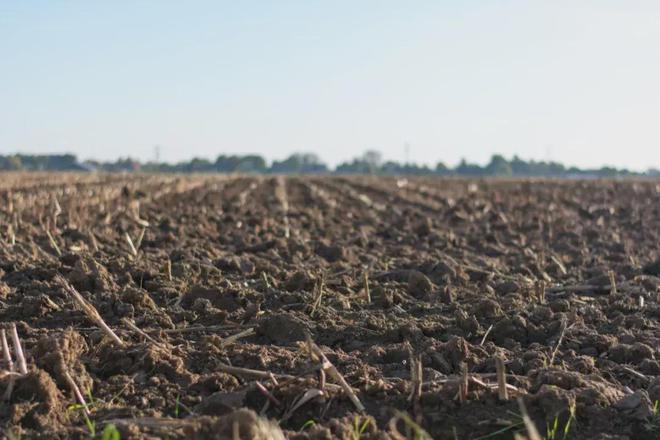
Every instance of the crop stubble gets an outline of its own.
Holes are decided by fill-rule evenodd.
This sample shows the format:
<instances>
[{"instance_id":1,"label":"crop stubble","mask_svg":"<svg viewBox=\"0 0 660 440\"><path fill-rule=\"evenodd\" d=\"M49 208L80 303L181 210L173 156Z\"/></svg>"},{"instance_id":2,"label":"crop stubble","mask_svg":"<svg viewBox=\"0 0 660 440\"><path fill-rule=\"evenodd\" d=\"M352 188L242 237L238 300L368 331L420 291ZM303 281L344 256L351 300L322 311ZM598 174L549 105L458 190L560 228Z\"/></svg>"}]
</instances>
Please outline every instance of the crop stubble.
<instances>
[{"instance_id":1,"label":"crop stubble","mask_svg":"<svg viewBox=\"0 0 660 440\"><path fill-rule=\"evenodd\" d=\"M530 435L529 419L540 433L573 438L659 438L660 358L660 183L652 181L475 181L433 178L190 176L65 174L3 174L0 189L0 318L8 336L15 322L27 365L27 375L2 360L0 379L0 430L29 438L88 437L86 413L98 432L112 422L126 439L147 436L178 438L358 438L399 438L426 430L433 438L512 438L517 433Z\"/></svg>"}]
</instances>

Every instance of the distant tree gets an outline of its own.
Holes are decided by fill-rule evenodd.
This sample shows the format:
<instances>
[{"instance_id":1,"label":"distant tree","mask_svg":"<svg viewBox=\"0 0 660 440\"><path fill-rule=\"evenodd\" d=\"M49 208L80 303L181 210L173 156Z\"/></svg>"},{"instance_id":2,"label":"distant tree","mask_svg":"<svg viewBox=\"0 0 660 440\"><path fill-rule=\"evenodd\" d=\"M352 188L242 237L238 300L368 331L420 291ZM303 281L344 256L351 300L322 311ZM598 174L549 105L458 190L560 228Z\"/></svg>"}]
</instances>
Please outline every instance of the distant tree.
<instances>
[{"instance_id":1,"label":"distant tree","mask_svg":"<svg viewBox=\"0 0 660 440\"><path fill-rule=\"evenodd\" d=\"M72 170L80 168L76 156L69 154L64 154L62 155L56 155L48 156L44 157L44 161L42 163L44 167L43 169L58 170Z\"/></svg>"},{"instance_id":2,"label":"distant tree","mask_svg":"<svg viewBox=\"0 0 660 440\"><path fill-rule=\"evenodd\" d=\"M229 156L221 155L217 157L214 166L215 170L221 172L234 172L237 170L240 160L239 156Z\"/></svg>"},{"instance_id":3,"label":"distant tree","mask_svg":"<svg viewBox=\"0 0 660 440\"><path fill-rule=\"evenodd\" d=\"M509 176L513 174L512 168L508 161L504 157L500 155L493 155L489 164L487 165L485 170L486 174L493 176Z\"/></svg>"},{"instance_id":4,"label":"distant tree","mask_svg":"<svg viewBox=\"0 0 660 440\"><path fill-rule=\"evenodd\" d=\"M262 173L267 171L267 165L265 159L259 155L251 155L241 156L233 155L229 156L223 155L219 155L212 166L215 171L222 172L227 172Z\"/></svg>"},{"instance_id":5,"label":"distant tree","mask_svg":"<svg viewBox=\"0 0 660 440\"><path fill-rule=\"evenodd\" d=\"M460 175L469 176L480 176L484 174L484 170L478 165L474 164L470 164L463 158L457 167L456 166L455 172Z\"/></svg>"},{"instance_id":6,"label":"distant tree","mask_svg":"<svg viewBox=\"0 0 660 440\"><path fill-rule=\"evenodd\" d=\"M213 167L208 159L200 158L193 158L186 166L189 172L208 172L213 170Z\"/></svg>"},{"instance_id":7,"label":"distant tree","mask_svg":"<svg viewBox=\"0 0 660 440\"><path fill-rule=\"evenodd\" d=\"M317 155L312 153L296 153L281 161L274 161L270 168L263 157L259 155L219 155L214 162L201 158L175 164L152 162L142 165L139 161L128 158L121 158L113 162L87 161L81 164L73 154L52 155L18 155L0 156L0 170L78 170L85 171L100 170L114 172L134 172L143 170L150 172L228 172L261 173L269 172L282 173L326 173L330 171ZM568 168L559 162L525 161L516 156L509 161L500 155L493 155L489 163L484 167L469 163L464 159L453 169L440 162L432 169L424 165L404 164L394 161L383 162L380 152L370 150L351 160L340 164L334 169L335 173L364 173L398 175L443 175L454 174L471 177L487 175L502 176L527 176L578 177L589 178L600 177L604 178L635 175L660 176L660 170L650 169L645 173L638 173L612 167L604 167L597 169L582 169L575 167Z\"/></svg>"},{"instance_id":8,"label":"distant tree","mask_svg":"<svg viewBox=\"0 0 660 440\"><path fill-rule=\"evenodd\" d=\"M525 176L530 175L530 168L528 163L522 160L515 154L510 163L513 175Z\"/></svg>"},{"instance_id":9,"label":"distant tree","mask_svg":"<svg viewBox=\"0 0 660 440\"><path fill-rule=\"evenodd\" d=\"M565 174L566 170L563 164L562 164L555 162L549 162L548 165L548 169L549 175L554 176L560 176Z\"/></svg>"},{"instance_id":10,"label":"distant tree","mask_svg":"<svg viewBox=\"0 0 660 440\"><path fill-rule=\"evenodd\" d=\"M275 173L322 173L327 172L327 167L315 153L296 153L281 161L274 161L270 168L270 172Z\"/></svg>"},{"instance_id":11,"label":"distant tree","mask_svg":"<svg viewBox=\"0 0 660 440\"><path fill-rule=\"evenodd\" d=\"M12 156L10 156L7 161L9 171L10 170L19 170L23 169L23 166L22 161L20 156L16 155Z\"/></svg>"},{"instance_id":12,"label":"distant tree","mask_svg":"<svg viewBox=\"0 0 660 440\"><path fill-rule=\"evenodd\" d=\"M21 156L15 155L10 157L9 156L8 162L10 169L15 170L19 170L23 169L22 161L20 157Z\"/></svg>"},{"instance_id":13,"label":"distant tree","mask_svg":"<svg viewBox=\"0 0 660 440\"><path fill-rule=\"evenodd\" d=\"M602 167L597 171L597 175L600 177L614 177L618 175L619 174L618 170L612 167Z\"/></svg>"},{"instance_id":14,"label":"distant tree","mask_svg":"<svg viewBox=\"0 0 660 440\"><path fill-rule=\"evenodd\" d=\"M440 175L444 175L452 173L451 172L451 170L442 162L438 162L436 165L435 169L435 173Z\"/></svg>"},{"instance_id":15,"label":"distant tree","mask_svg":"<svg viewBox=\"0 0 660 440\"><path fill-rule=\"evenodd\" d=\"M373 169L362 159L355 158L350 162L344 162L339 164L336 169L336 172L342 174L346 174L361 173L365 174L369 173L373 173Z\"/></svg>"},{"instance_id":16,"label":"distant tree","mask_svg":"<svg viewBox=\"0 0 660 440\"><path fill-rule=\"evenodd\" d=\"M267 170L267 166L266 162L264 158L258 155L248 155L240 158L236 167L236 171L247 173L262 173Z\"/></svg>"}]
</instances>

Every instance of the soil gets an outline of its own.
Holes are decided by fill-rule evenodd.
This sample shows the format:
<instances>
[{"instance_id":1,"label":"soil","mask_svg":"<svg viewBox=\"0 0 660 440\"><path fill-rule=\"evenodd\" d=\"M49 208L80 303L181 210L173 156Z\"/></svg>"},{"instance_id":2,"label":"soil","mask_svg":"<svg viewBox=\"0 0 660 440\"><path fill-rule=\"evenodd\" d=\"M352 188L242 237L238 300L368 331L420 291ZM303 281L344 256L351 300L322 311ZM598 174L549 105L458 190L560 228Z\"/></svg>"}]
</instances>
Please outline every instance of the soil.
<instances>
[{"instance_id":1,"label":"soil","mask_svg":"<svg viewBox=\"0 0 660 440\"><path fill-rule=\"evenodd\" d=\"M423 431L435 439L509 439L530 435L521 415L524 409L544 439L660 439L660 183L653 181L525 181L357 177L182 176L74 174L3 174L0 183L0 323L16 323L28 366L28 375L0 374L0 394L12 384L10 399L0 402L0 433L7 438L91 438L114 425L122 438L269 439L384 439L423 438ZM79 292L123 342L120 346L72 300L71 287ZM507 399L498 394L496 359L504 360ZM90 413L88 420L73 394L67 372L82 391ZM359 401L356 405L333 374L338 371ZM309 349L315 343L327 358L325 363ZM0 372L9 368L0 360Z\"/></svg>"}]
</instances>

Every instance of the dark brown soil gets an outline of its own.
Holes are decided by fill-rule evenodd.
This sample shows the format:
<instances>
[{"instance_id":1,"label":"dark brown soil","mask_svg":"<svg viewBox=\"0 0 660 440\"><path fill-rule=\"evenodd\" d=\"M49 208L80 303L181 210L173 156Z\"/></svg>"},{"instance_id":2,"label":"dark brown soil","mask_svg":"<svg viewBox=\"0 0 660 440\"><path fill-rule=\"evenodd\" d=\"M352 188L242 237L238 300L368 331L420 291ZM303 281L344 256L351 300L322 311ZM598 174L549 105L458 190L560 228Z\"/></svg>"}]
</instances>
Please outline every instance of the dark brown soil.
<instances>
[{"instance_id":1,"label":"dark brown soil","mask_svg":"<svg viewBox=\"0 0 660 440\"><path fill-rule=\"evenodd\" d=\"M512 439L515 434L529 435L521 416L521 402L544 439L660 439L660 183L653 181L484 181L427 179L296 177L3 174L0 183L0 322L16 323L30 370L26 376L0 375L0 395L14 381L10 400L0 402L0 438L89 438L91 423L98 436L111 423L123 438L268 439L383 439L422 438L416 424L434 439ZM119 347L74 304L67 283L77 289L125 343ZM351 387L365 410L361 414L335 378L307 349L314 342ZM87 424L65 375L70 374L87 399L91 415ZM496 358L504 359L509 399L498 399ZM421 386L413 373L421 362ZM126 235L138 250L134 256Z\"/></svg>"}]
</instances>

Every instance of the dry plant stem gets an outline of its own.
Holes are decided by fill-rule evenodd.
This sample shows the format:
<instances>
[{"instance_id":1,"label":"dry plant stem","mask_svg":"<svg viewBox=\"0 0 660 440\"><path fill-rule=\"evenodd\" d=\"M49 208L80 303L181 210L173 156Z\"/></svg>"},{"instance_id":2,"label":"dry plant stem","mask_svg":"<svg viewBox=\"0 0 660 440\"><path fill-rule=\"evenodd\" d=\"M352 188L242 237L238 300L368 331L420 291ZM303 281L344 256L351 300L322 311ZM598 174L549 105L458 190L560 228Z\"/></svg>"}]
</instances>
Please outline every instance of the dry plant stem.
<instances>
[{"instance_id":1,"label":"dry plant stem","mask_svg":"<svg viewBox=\"0 0 660 440\"><path fill-rule=\"evenodd\" d=\"M280 401L276 398L266 389L264 385L257 381L255 383L260 392L268 399L274 404L278 407L282 407Z\"/></svg>"},{"instance_id":2,"label":"dry plant stem","mask_svg":"<svg viewBox=\"0 0 660 440\"><path fill-rule=\"evenodd\" d=\"M10 379L8 384L3 397L5 401L9 401L14 387L16 376L20 374L15 372L15 366L12 360L6 336L6 332L3 328L1 331L1 337L3 353L3 357L6 363L9 370L8 374Z\"/></svg>"},{"instance_id":3,"label":"dry plant stem","mask_svg":"<svg viewBox=\"0 0 660 440\"><path fill-rule=\"evenodd\" d=\"M612 286L610 285L598 286L600 285L589 285L583 284L585 285L561 286L556 286L546 289L546 293L571 292L583 292L596 291L611 290Z\"/></svg>"},{"instance_id":4,"label":"dry plant stem","mask_svg":"<svg viewBox=\"0 0 660 440\"><path fill-rule=\"evenodd\" d=\"M365 295L367 303L371 303L371 298L369 284L369 280L368 273L366 270L364 273L364 287Z\"/></svg>"},{"instance_id":5,"label":"dry plant stem","mask_svg":"<svg viewBox=\"0 0 660 440\"><path fill-rule=\"evenodd\" d=\"M44 299L44 300L49 306L51 308L54 310L59 311L61 310L61 307L51 300L49 297L45 296Z\"/></svg>"},{"instance_id":6,"label":"dry plant stem","mask_svg":"<svg viewBox=\"0 0 660 440\"><path fill-rule=\"evenodd\" d=\"M222 340L220 344L221 347L225 347L233 343L242 338L247 337L253 334L254 334L254 328L249 328L238 333L230 336Z\"/></svg>"},{"instance_id":7,"label":"dry plant stem","mask_svg":"<svg viewBox=\"0 0 660 440\"><path fill-rule=\"evenodd\" d=\"M59 247L55 241L50 231L46 230L46 233L50 243L52 247L55 251L59 258L60 257L62 256L62 253Z\"/></svg>"},{"instance_id":8,"label":"dry plant stem","mask_svg":"<svg viewBox=\"0 0 660 440\"><path fill-rule=\"evenodd\" d=\"M473 373L469 376L471 380L477 377L481 379L497 379L497 373ZM436 384L443 384L451 381L456 378L448 377L441 379L437 379L423 382L423 386L426 386ZM521 382L525 382L528 378L527 377L513 374L506 374L505 377L514 380ZM507 384L508 389L512 389L512 385Z\"/></svg>"},{"instance_id":9,"label":"dry plant stem","mask_svg":"<svg viewBox=\"0 0 660 440\"><path fill-rule=\"evenodd\" d=\"M277 379L273 373L269 372L271 382L276 386L283 386L288 385L298 380L302 377L309 374L317 372L323 372L322 368L323 367L319 364L300 372L298 376L290 376L290 378L284 377L281 375L279 375L280 379L285 379L278 383ZM341 387L334 385L330 384L338 389ZM323 389L320 385L318 389Z\"/></svg>"},{"instance_id":10,"label":"dry plant stem","mask_svg":"<svg viewBox=\"0 0 660 440\"><path fill-rule=\"evenodd\" d=\"M88 233L89 239L94 250L94 251L98 251L99 249L98 242L93 232L89 231Z\"/></svg>"},{"instance_id":11,"label":"dry plant stem","mask_svg":"<svg viewBox=\"0 0 660 440\"><path fill-rule=\"evenodd\" d=\"M140 231L140 232L137 239L135 243L135 246L136 250L139 250L141 246L142 241L143 241L146 230L147 229L143 227Z\"/></svg>"},{"instance_id":12,"label":"dry plant stem","mask_svg":"<svg viewBox=\"0 0 660 440\"><path fill-rule=\"evenodd\" d=\"M123 318L122 321L125 325L143 337L147 340L155 345L165 348L164 344L159 342L142 330L129 318Z\"/></svg>"},{"instance_id":13,"label":"dry plant stem","mask_svg":"<svg viewBox=\"0 0 660 440\"><path fill-rule=\"evenodd\" d=\"M9 240L9 244L12 246L15 245L15 234L13 228L13 227L10 223L7 227L7 236Z\"/></svg>"},{"instance_id":14,"label":"dry plant stem","mask_svg":"<svg viewBox=\"0 0 660 440\"><path fill-rule=\"evenodd\" d=\"M67 291L72 297L77 305L87 317L102 329L114 342L121 347L125 347L124 343L104 321L94 306L88 303L76 289L60 276L61 282Z\"/></svg>"},{"instance_id":15,"label":"dry plant stem","mask_svg":"<svg viewBox=\"0 0 660 440\"><path fill-rule=\"evenodd\" d=\"M325 281L325 274L321 274L320 280L319 281L317 285L317 290L318 288L316 295L310 315L311 316L313 317L316 312L317 308L321 305L324 289Z\"/></svg>"},{"instance_id":16,"label":"dry plant stem","mask_svg":"<svg viewBox=\"0 0 660 440\"><path fill-rule=\"evenodd\" d=\"M218 371L219 371L239 376L256 379L269 379L272 373L267 371L263 371L250 369L239 367L232 366L220 363L218 363L216 367ZM298 379L294 376L286 375L275 375L281 378L289 379Z\"/></svg>"},{"instance_id":17,"label":"dry plant stem","mask_svg":"<svg viewBox=\"0 0 660 440\"><path fill-rule=\"evenodd\" d=\"M567 324L565 320L564 319L561 323L561 328L560 335L558 339L557 343L551 355L550 362L549 361L550 366L552 366L554 362L555 357L562 342L567 328Z\"/></svg>"},{"instance_id":18,"label":"dry plant stem","mask_svg":"<svg viewBox=\"0 0 660 440\"><path fill-rule=\"evenodd\" d=\"M138 253L128 232L126 232L125 235L126 240L128 244L129 248L130 251L133 256L136 257Z\"/></svg>"},{"instance_id":19,"label":"dry plant stem","mask_svg":"<svg viewBox=\"0 0 660 440\"><path fill-rule=\"evenodd\" d=\"M56 218L62 213L62 210L58 200L56 196L54 196L53 201L53 217Z\"/></svg>"},{"instance_id":20,"label":"dry plant stem","mask_svg":"<svg viewBox=\"0 0 660 440\"><path fill-rule=\"evenodd\" d=\"M473 376L469 376L469 381L479 386L492 390L499 389L499 385L497 384L493 384L487 383ZM516 392L518 392L521 390L519 388L509 384L505 384L506 389L509 390Z\"/></svg>"},{"instance_id":21,"label":"dry plant stem","mask_svg":"<svg viewBox=\"0 0 660 440\"><path fill-rule=\"evenodd\" d=\"M320 368L321 367L319 371L319 389L324 390L325 390L327 384L325 371L323 369L321 364Z\"/></svg>"},{"instance_id":22,"label":"dry plant stem","mask_svg":"<svg viewBox=\"0 0 660 440\"><path fill-rule=\"evenodd\" d=\"M144 228L145 228L149 227L149 223L146 221L140 218L135 217L131 217L138 225Z\"/></svg>"},{"instance_id":23,"label":"dry plant stem","mask_svg":"<svg viewBox=\"0 0 660 440\"><path fill-rule=\"evenodd\" d=\"M556 264L559 269L561 274L564 275L568 274L564 265L556 256L552 255L550 256L551 260Z\"/></svg>"},{"instance_id":24,"label":"dry plant stem","mask_svg":"<svg viewBox=\"0 0 660 440\"><path fill-rule=\"evenodd\" d=\"M508 400L508 394L507 390L505 372L505 368L504 363L501 357L496 357L496 365L498 385L498 398L502 401Z\"/></svg>"},{"instance_id":25,"label":"dry plant stem","mask_svg":"<svg viewBox=\"0 0 660 440\"><path fill-rule=\"evenodd\" d=\"M23 352L19 337L18 336L17 329L15 323L12 323L11 328L11 333L12 341L14 346L14 350L19 372L24 375L28 373L26 362Z\"/></svg>"},{"instance_id":26,"label":"dry plant stem","mask_svg":"<svg viewBox=\"0 0 660 440\"><path fill-rule=\"evenodd\" d=\"M60 205L56 196L54 196L53 199L53 209L52 218L53 226L56 230L57 228L57 220L58 216L62 213L62 210Z\"/></svg>"},{"instance_id":27,"label":"dry plant stem","mask_svg":"<svg viewBox=\"0 0 660 440\"><path fill-rule=\"evenodd\" d=\"M332 363L327 358L320 348L309 338L308 343L313 354L317 356L321 361L324 369L330 376L338 382L356 408L361 412L365 412L365 408L356 395L350 386Z\"/></svg>"},{"instance_id":28,"label":"dry plant stem","mask_svg":"<svg viewBox=\"0 0 660 440\"><path fill-rule=\"evenodd\" d=\"M283 417L283 420L286 420L290 418L296 410L309 401L317 397L325 395L323 391L318 389L310 389L305 392L300 398L296 399L292 406L286 413Z\"/></svg>"},{"instance_id":29,"label":"dry plant stem","mask_svg":"<svg viewBox=\"0 0 660 440\"><path fill-rule=\"evenodd\" d=\"M241 440L240 437L240 426L238 421L234 420L232 426L232 440Z\"/></svg>"},{"instance_id":30,"label":"dry plant stem","mask_svg":"<svg viewBox=\"0 0 660 440\"><path fill-rule=\"evenodd\" d=\"M129 212L128 216L139 225L145 228L149 227L149 223L145 220L140 217L140 202L135 200L129 207Z\"/></svg>"},{"instance_id":31,"label":"dry plant stem","mask_svg":"<svg viewBox=\"0 0 660 440\"><path fill-rule=\"evenodd\" d=\"M300 380L302 376L296 376L284 374L274 374L268 371L255 370L227 365L222 363L216 364L216 369L219 371L234 375L252 379L258 379L271 380L274 378L284 379L283 384L289 383ZM327 384L325 388L331 388L334 390L339 390L343 388L339 385ZM316 367L309 372L317 371Z\"/></svg>"},{"instance_id":32,"label":"dry plant stem","mask_svg":"<svg viewBox=\"0 0 660 440\"><path fill-rule=\"evenodd\" d=\"M614 271L610 270L609 272L608 270L608 275L610 283L610 294L613 295L617 294L617 289Z\"/></svg>"},{"instance_id":33,"label":"dry plant stem","mask_svg":"<svg viewBox=\"0 0 660 440\"><path fill-rule=\"evenodd\" d=\"M632 375L637 377L645 381L645 382L649 382L651 380L647 376L627 366L622 366L622 370L626 371Z\"/></svg>"},{"instance_id":34,"label":"dry plant stem","mask_svg":"<svg viewBox=\"0 0 660 440\"><path fill-rule=\"evenodd\" d=\"M536 291L537 301L540 303L545 303L546 289L545 281L541 280L537 282L536 287Z\"/></svg>"},{"instance_id":35,"label":"dry plant stem","mask_svg":"<svg viewBox=\"0 0 660 440\"><path fill-rule=\"evenodd\" d=\"M518 397L518 402L519 408L530 440L543 440L533 422L529 416L526 408L523 401L522 397Z\"/></svg>"},{"instance_id":36,"label":"dry plant stem","mask_svg":"<svg viewBox=\"0 0 660 440\"><path fill-rule=\"evenodd\" d=\"M3 356L7 369L11 371L13 370L13 363L6 336L6 332L5 329L0 329L0 341L2 345Z\"/></svg>"},{"instance_id":37,"label":"dry plant stem","mask_svg":"<svg viewBox=\"0 0 660 440\"><path fill-rule=\"evenodd\" d=\"M172 273L172 267L171 260L168 258L166 261L166 263L165 270L169 281L171 282L173 280Z\"/></svg>"},{"instance_id":38,"label":"dry plant stem","mask_svg":"<svg viewBox=\"0 0 660 440\"><path fill-rule=\"evenodd\" d=\"M271 285L268 279L266 272L261 272L262 278L266 287L269 289L271 288Z\"/></svg>"},{"instance_id":39,"label":"dry plant stem","mask_svg":"<svg viewBox=\"0 0 660 440\"><path fill-rule=\"evenodd\" d=\"M239 325L215 325L207 326L197 325L193 326L171 329L167 329L161 330L162 333L167 334L185 333L189 332L204 331L223 331L236 330L242 327Z\"/></svg>"},{"instance_id":40,"label":"dry plant stem","mask_svg":"<svg viewBox=\"0 0 660 440\"><path fill-rule=\"evenodd\" d=\"M199 423L193 419L178 419L162 417L130 417L132 418L114 419L108 419L103 421L104 425L112 424L122 426L129 426L134 425L146 428L159 428L176 429L185 426Z\"/></svg>"},{"instance_id":41,"label":"dry plant stem","mask_svg":"<svg viewBox=\"0 0 660 440\"><path fill-rule=\"evenodd\" d=\"M410 358L411 376L412 386L411 393L408 399L411 402L415 404L419 404L419 400L422 392L423 375L423 371L421 359L421 356L415 357L411 355Z\"/></svg>"},{"instance_id":42,"label":"dry plant stem","mask_svg":"<svg viewBox=\"0 0 660 440\"><path fill-rule=\"evenodd\" d=\"M11 398L11 394L12 394L15 383L16 375L20 373L14 373L15 366L12 366L12 368L10 372L11 373L9 382L5 391L3 398L5 401L9 401Z\"/></svg>"},{"instance_id":43,"label":"dry plant stem","mask_svg":"<svg viewBox=\"0 0 660 440\"><path fill-rule=\"evenodd\" d=\"M461 376L459 384L459 398L460 402L466 402L467 400L469 389L469 378L466 364L463 364L461 370Z\"/></svg>"},{"instance_id":44,"label":"dry plant stem","mask_svg":"<svg viewBox=\"0 0 660 440\"><path fill-rule=\"evenodd\" d=\"M485 342L489 334L493 328L493 325L491 324L485 333L479 345L482 347Z\"/></svg>"},{"instance_id":45,"label":"dry plant stem","mask_svg":"<svg viewBox=\"0 0 660 440\"><path fill-rule=\"evenodd\" d=\"M64 374L66 380L73 392L79 404L83 406L85 414L89 417L91 414L87 404L80 390L73 379L67 371L65 371Z\"/></svg>"},{"instance_id":46,"label":"dry plant stem","mask_svg":"<svg viewBox=\"0 0 660 440\"><path fill-rule=\"evenodd\" d=\"M0 371L0 379L3 379L7 377L13 378L22 376L21 374L13 371L8 371L2 370L4 371Z\"/></svg>"}]
</instances>

